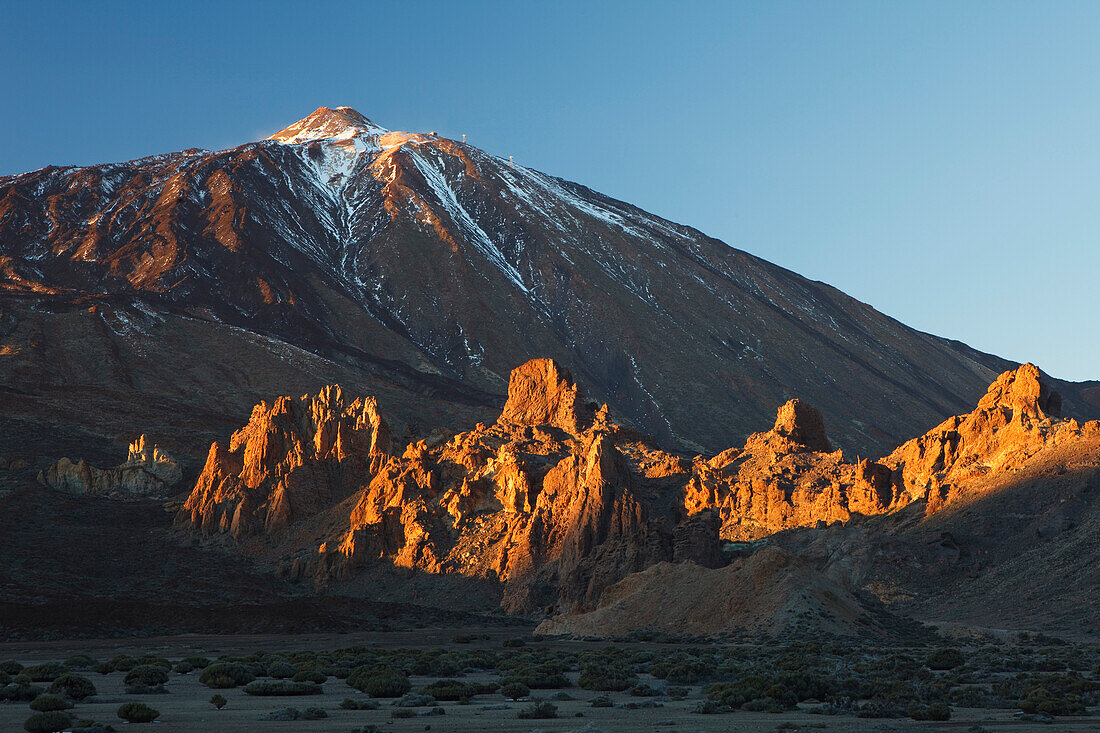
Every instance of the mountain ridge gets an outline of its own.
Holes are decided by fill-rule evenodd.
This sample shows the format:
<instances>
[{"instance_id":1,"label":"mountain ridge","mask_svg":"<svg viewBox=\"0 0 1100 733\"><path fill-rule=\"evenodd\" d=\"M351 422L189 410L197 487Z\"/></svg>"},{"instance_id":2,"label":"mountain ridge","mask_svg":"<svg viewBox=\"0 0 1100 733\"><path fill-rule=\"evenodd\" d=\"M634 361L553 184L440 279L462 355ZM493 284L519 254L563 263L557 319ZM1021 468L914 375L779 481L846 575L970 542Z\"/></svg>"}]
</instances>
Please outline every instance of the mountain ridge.
<instances>
[{"instance_id":1,"label":"mountain ridge","mask_svg":"<svg viewBox=\"0 0 1100 733\"><path fill-rule=\"evenodd\" d=\"M510 368L538 353L569 363L598 398L628 422L684 450L718 449L751 431L778 404L797 396L820 406L841 446L873 453L963 410L1009 362L944 339L918 332L829 287L579 185L507 162L469 145L430 134L389 132L350 109L321 109L279 132L294 142L263 140L223 151L191 150L98 167L47 169L0 179L0 306L8 323L0 376L10 389L44 395L30 372L57 368L34 335L48 311L74 331L73 349L62 360L80 364L82 339L112 354L117 373L93 380L66 374L68 396L51 392L47 398L75 402L65 419L86 427L84 393L109 391L178 399L179 389L140 360L162 348L151 335L156 328L193 334L189 354L159 353L161 361L212 360L203 341L274 339L272 350L301 351L388 385L362 387L385 403L388 390L398 402L426 393L455 402L456 423L501 404ZM253 386L255 366L219 355L207 370L243 393L235 403L238 417L263 395L285 392L292 378L280 356L260 358L269 379ZM1087 386L1058 382L1068 412L1086 418L1100 409L1082 397ZM223 386L195 381L190 393L219 394ZM859 405L869 394L885 398L870 416ZM334 381L317 373L308 389ZM103 439L129 440L118 427ZM198 439L185 452L202 455ZM93 307L92 319L76 315Z\"/></svg>"}]
</instances>

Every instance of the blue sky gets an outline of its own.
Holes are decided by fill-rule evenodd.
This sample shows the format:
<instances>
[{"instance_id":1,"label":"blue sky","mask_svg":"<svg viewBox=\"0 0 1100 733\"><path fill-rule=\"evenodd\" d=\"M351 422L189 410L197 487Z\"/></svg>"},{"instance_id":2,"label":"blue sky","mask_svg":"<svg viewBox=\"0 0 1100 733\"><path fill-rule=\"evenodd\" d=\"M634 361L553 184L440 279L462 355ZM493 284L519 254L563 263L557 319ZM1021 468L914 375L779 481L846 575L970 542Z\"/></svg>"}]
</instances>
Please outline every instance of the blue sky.
<instances>
[{"instance_id":1,"label":"blue sky","mask_svg":"<svg viewBox=\"0 0 1100 733\"><path fill-rule=\"evenodd\" d=\"M702 231L809 277L826 281L908 324L1073 379L1100 378L1100 2L689 2L65 3L0 1L0 100L0 176L53 164L90 164L197 146L220 149L265 136L322 106L351 105L384 127L461 136L486 150L586 185Z\"/></svg>"}]
</instances>

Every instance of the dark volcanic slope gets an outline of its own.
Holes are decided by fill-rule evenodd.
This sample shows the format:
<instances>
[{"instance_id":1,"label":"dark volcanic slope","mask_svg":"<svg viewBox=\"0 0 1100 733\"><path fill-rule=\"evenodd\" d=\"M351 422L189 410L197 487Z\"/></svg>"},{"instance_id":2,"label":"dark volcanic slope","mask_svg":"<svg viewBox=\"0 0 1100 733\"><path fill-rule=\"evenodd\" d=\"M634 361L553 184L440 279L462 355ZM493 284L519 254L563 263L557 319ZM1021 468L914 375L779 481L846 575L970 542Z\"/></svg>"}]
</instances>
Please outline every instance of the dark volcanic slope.
<instances>
[{"instance_id":1,"label":"dark volcanic slope","mask_svg":"<svg viewBox=\"0 0 1100 733\"><path fill-rule=\"evenodd\" d=\"M233 425L255 399L343 379L360 391L379 394L383 409L401 419L411 395L429 395L447 420L487 415L503 394L509 369L537 355L558 358L618 414L669 443L718 450L769 424L777 406L796 394L821 408L840 446L876 454L968 407L1009 363L954 342L914 331L831 288L573 183L508 163L471 146L428 135L386 132L352 110L323 108L271 139L220 152L191 150L118 164L41 170L0 180L0 382L5 413L40 421L44 404L55 424L67 422L106 436L141 431L168 406L165 423L211 424L184 405L198 403ZM1094 414L1077 385L1059 384L1069 414ZM121 405L133 413L128 423L101 416ZM194 443L208 441L210 428L195 427Z\"/></svg>"}]
</instances>

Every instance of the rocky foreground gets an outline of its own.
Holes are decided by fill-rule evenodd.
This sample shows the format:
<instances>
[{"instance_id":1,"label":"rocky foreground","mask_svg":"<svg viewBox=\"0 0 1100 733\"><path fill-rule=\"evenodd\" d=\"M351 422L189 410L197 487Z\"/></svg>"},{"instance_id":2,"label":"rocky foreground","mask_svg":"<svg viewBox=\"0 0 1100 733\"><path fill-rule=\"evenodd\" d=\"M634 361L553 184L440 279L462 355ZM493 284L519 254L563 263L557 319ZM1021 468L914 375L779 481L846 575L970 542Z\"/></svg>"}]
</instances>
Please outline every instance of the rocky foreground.
<instances>
[{"instance_id":1,"label":"rocky foreground","mask_svg":"<svg viewBox=\"0 0 1100 733\"><path fill-rule=\"evenodd\" d=\"M875 562L843 566L822 559L819 540L783 540L800 528L858 527L876 518L876 537L895 536L908 524L923 525L1002 487L995 478L1016 475L1066 447L1083 449L1088 471L1100 468L1100 423L1059 418L1059 401L1030 363L1000 375L971 413L954 417L882 458L851 460L830 445L820 412L795 399L780 407L773 428L709 459L689 458L662 450L648 437L612 421L607 407L588 402L567 371L551 360L539 358L512 371L506 405L496 423L399 445L373 399L345 396L338 386L316 394L261 403L228 444L212 444L203 472L177 515L177 523L199 533L232 537L239 550L267 562L282 576L327 586L379 568L483 580L501 589L500 606L512 613L557 616L543 630L595 634L628 628L687 628L700 633L746 628L777 630L809 623L841 634L884 630L883 609L867 590L875 588Z\"/></svg>"}]
</instances>

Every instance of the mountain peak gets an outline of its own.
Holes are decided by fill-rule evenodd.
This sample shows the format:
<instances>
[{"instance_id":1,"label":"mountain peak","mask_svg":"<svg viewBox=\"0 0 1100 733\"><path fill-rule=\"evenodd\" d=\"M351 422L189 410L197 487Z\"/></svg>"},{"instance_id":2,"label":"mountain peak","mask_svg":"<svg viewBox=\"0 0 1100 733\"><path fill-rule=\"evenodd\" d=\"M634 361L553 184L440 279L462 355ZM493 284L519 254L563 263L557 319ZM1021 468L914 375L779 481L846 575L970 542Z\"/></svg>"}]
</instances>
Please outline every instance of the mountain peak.
<instances>
[{"instance_id":1,"label":"mountain peak","mask_svg":"<svg viewBox=\"0 0 1100 733\"><path fill-rule=\"evenodd\" d=\"M350 107L331 108L322 106L308 116L281 130L267 139L284 143L291 144L323 139L356 137L360 135L370 135L383 134L388 131L375 124L362 114Z\"/></svg>"}]
</instances>

